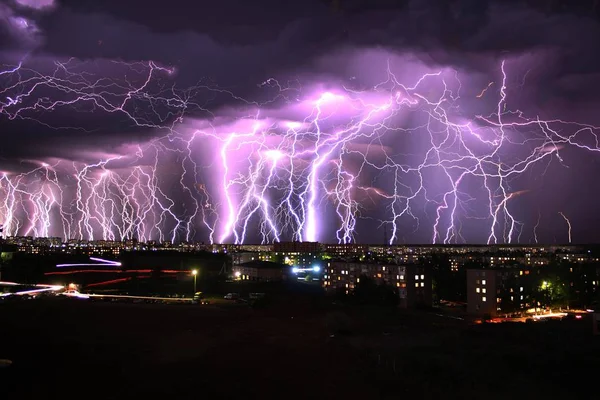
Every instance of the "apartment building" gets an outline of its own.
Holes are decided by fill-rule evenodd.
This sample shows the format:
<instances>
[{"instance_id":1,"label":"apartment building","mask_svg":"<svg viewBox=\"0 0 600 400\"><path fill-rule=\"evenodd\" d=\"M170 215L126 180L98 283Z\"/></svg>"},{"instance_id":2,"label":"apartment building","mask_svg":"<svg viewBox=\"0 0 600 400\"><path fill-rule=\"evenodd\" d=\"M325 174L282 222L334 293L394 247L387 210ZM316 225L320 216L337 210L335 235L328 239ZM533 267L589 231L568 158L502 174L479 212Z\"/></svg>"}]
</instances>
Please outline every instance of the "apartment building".
<instances>
[{"instance_id":1,"label":"apartment building","mask_svg":"<svg viewBox=\"0 0 600 400\"><path fill-rule=\"evenodd\" d=\"M323 279L323 286L327 293L334 293L342 291L348 294L360 283L360 279L366 277L371 279L377 284L386 284L395 288L398 294L401 307L410 308L421 306L432 306L432 287L431 274L425 267L418 265L403 265L336 261L330 261L325 268Z\"/></svg>"}]
</instances>

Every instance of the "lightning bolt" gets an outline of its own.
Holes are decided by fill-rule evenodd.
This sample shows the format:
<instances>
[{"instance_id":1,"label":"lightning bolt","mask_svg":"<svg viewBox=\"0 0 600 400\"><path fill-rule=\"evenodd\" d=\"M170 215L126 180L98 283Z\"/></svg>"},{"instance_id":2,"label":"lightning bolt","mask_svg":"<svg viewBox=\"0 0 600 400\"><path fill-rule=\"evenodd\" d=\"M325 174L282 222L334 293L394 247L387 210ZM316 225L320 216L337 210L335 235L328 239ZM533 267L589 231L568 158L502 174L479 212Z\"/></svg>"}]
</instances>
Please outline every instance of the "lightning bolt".
<instances>
[{"instance_id":1,"label":"lightning bolt","mask_svg":"<svg viewBox=\"0 0 600 400\"><path fill-rule=\"evenodd\" d=\"M537 234L537 230L539 226L541 218L541 212L538 212L538 218L536 223L533 229L534 239L534 240L536 244L539 243Z\"/></svg>"},{"instance_id":2,"label":"lightning bolt","mask_svg":"<svg viewBox=\"0 0 600 400\"><path fill-rule=\"evenodd\" d=\"M568 228L568 242L571 243L572 243L572 235L571 237L572 228L570 220L565 216L563 212L559 212L559 213L563 219L564 219L567 224Z\"/></svg>"},{"instance_id":3,"label":"lightning bolt","mask_svg":"<svg viewBox=\"0 0 600 400\"><path fill-rule=\"evenodd\" d=\"M480 98L482 98L487 91L493 84L495 82L489 82L489 84L475 97Z\"/></svg>"},{"instance_id":4,"label":"lightning bolt","mask_svg":"<svg viewBox=\"0 0 600 400\"><path fill-rule=\"evenodd\" d=\"M9 120L29 119L54 129L91 129L82 126L60 127L44 121L44 114L65 110L81 113L100 113L155 132L155 137L106 153L87 153L78 160L24 160L18 168L9 168L0 175L0 216L5 235L30 234L36 236L61 235L66 238L191 241L201 237L212 241L243 243L258 237L262 243L291 239L309 241L325 240L332 235L340 244L360 240L361 224L372 220L391 229L390 245L410 231L428 230L432 243L452 243L468 241L464 226L471 223L484 230L486 243L520 241L525 224L515 218L515 199L529 191L513 189L515 180L538 164L545 168L553 159L564 164L559 152L566 147L598 153L597 127L576 122L528 117L524 111L510 109L511 92L506 61L500 64L498 86L491 82L474 98L497 99L489 115L469 115L461 105L462 84L456 71L444 70L425 73L409 84L400 82L388 64L386 80L372 87L331 87L328 91L304 89L296 80L284 85L272 77L257 86L274 95L265 103L248 100L215 85L201 84L181 91L168 82L176 70L150 62L111 64L124 74L122 78L99 76L97 65L69 60L55 63L51 73L45 74L26 67L26 62L0 70L0 115ZM239 106L228 114L207 108L210 99L223 95ZM539 217L532 234L536 242Z\"/></svg>"}]
</instances>

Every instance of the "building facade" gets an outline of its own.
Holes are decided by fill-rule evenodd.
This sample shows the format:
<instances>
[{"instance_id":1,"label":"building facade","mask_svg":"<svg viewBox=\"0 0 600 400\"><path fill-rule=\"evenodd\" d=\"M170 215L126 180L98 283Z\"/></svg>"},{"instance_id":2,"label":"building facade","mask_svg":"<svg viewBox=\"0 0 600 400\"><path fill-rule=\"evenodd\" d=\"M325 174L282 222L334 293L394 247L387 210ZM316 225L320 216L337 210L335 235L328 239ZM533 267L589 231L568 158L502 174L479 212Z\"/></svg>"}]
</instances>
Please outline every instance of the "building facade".
<instances>
[{"instance_id":1,"label":"building facade","mask_svg":"<svg viewBox=\"0 0 600 400\"><path fill-rule=\"evenodd\" d=\"M360 283L360 279L366 277L371 279L377 284L384 284L394 287L398 294L400 307L409 308L422 306L427 307L432 306L432 287L431 274L424 267L417 265L403 265L368 263L336 261L330 261L325 268L323 279L323 287L327 293L334 293L342 291L348 294Z\"/></svg>"},{"instance_id":2,"label":"building facade","mask_svg":"<svg viewBox=\"0 0 600 400\"><path fill-rule=\"evenodd\" d=\"M323 245L324 253L328 256L334 258L357 257L363 256L369 252L369 245L364 245L352 243L353 244L327 244Z\"/></svg>"},{"instance_id":3,"label":"building facade","mask_svg":"<svg viewBox=\"0 0 600 400\"><path fill-rule=\"evenodd\" d=\"M273 251L277 253L310 253L315 254L321 252L321 245L317 242L301 242L295 241L293 242L277 242L273 244Z\"/></svg>"},{"instance_id":4,"label":"building facade","mask_svg":"<svg viewBox=\"0 0 600 400\"><path fill-rule=\"evenodd\" d=\"M278 282L284 280L286 275L285 272L285 266L277 263L261 261L252 261L237 265L232 268L234 279L242 281L267 282Z\"/></svg>"},{"instance_id":5,"label":"building facade","mask_svg":"<svg viewBox=\"0 0 600 400\"><path fill-rule=\"evenodd\" d=\"M529 269L521 268L501 268L499 269L467 269L467 311L471 314L491 317L523 312L534 306L532 276Z\"/></svg>"},{"instance_id":6,"label":"building facade","mask_svg":"<svg viewBox=\"0 0 600 400\"><path fill-rule=\"evenodd\" d=\"M273 251L271 254L270 260L276 262L303 269L309 269L317 266L320 268L322 267L321 262L322 256L321 245L317 242L278 242L273 244Z\"/></svg>"}]
</instances>

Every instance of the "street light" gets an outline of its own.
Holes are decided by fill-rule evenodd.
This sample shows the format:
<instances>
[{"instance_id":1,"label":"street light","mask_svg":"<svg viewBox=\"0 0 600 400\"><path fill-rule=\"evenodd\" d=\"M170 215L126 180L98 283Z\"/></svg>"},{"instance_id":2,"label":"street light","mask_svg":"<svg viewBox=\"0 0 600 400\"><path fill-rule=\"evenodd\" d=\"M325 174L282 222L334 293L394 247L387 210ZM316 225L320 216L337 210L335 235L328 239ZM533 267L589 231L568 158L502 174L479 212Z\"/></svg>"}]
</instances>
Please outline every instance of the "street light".
<instances>
[{"instance_id":1,"label":"street light","mask_svg":"<svg viewBox=\"0 0 600 400\"><path fill-rule=\"evenodd\" d=\"M542 284L542 289L546 290L547 289L549 288L550 284L549 282L545 281L543 281Z\"/></svg>"},{"instance_id":2,"label":"street light","mask_svg":"<svg viewBox=\"0 0 600 400\"><path fill-rule=\"evenodd\" d=\"M551 301L550 290L551 292L551 282L545 281L543 281L541 287L544 292L544 299L545 307L549 306L548 305Z\"/></svg>"},{"instance_id":3,"label":"street light","mask_svg":"<svg viewBox=\"0 0 600 400\"><path fill-rule=\"evenodd\" d=\"M196 282L198 271L199 270L195 269L191 271L192 274L194 278L194 295L196 292Z\"/></svg>"}]
</instances>

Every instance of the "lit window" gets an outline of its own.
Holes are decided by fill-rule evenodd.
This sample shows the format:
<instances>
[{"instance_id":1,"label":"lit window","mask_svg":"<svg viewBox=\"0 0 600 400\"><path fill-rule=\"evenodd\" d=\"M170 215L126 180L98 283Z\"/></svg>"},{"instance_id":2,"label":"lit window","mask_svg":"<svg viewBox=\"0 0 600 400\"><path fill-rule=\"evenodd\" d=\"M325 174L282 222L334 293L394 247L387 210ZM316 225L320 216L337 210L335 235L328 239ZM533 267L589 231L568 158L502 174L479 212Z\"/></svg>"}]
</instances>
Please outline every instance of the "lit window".
<instances>
[{"instance_id":1,"label":"lit window","mask_svg":"<svg viewBox=\"0 0 600 400\"><path fill-rule=\"evenodd\" d=\"M415 287L419 288L417 287L419 287L419 283L417 282L415 282Z\"/></svg>"},{"instance_id":2,"label":"lit window","mask_svg":"<svg viewBox=\"0 0 600 400\"><path fill-rule=\"evenodd\" d=\"M524 289L522 288L524 287L520 287L520 292L523 292Z\"/></svg>"},{"instance_id":3,"label":"lit window","mask_svg":"<svg viewBox=\"0 0 600 400\"><path fill-rule=\"evenodd\" d=\"M480 293L480 288L476 288L476 293Z\"/></svg>"},{"instance_id":4,"label":"lit window","mask_svg":"<svg viewBox=\"0 0 600 400\"><path fill-rule=\"evenodd\" d=\"M520 297L520 300L524 300L522 299L524 298L522 294Z\"/></svg>"},{"instance_id":5,"label":"lit window","mask_svg":"<svg viewBox=\"0 0 600 400\"><path fill-rule=\"evenodd\" d=\"M487 300L485 296L483 297L482 298L482 302L486 302L486 300Z\"/></svg>"},{"instance_id":6,"label":"lit window","mask_svg":"<svg viewBox=\"0 0 600 400\"><path fill-rule=\"evenodd\" d=\"M400 283L398 281L396 285L398 286L396 287L400 287Z\"/></svg>"},{"instance_id":7,"label":"lit window","mask_svg":"<svg viewBox=\"0 0 600 400\"><path fill-rule=\"evenodd\" d=\"M360 278L357 278L356 281L358 284L360 282Z\"/></svg>"},{"instance_id":8,"label":"lit window","mask_svg":"<svg viewBox=\"0 0 600 400\"><path fill-rule=\"evenodd\" d=\"M417 275L415 275L415 280L419 280L419 276Z\"/></svg>"},{"instance_id":9,"label":"lit window","mask_svg":"<svg viewBox=\"0 0 600 400\"><path fill-rule=\"evenodd\" d=\"M421 282L421 287L424 287L424 282Z\"/></svg>"},{"instance_id":10,"label":"lit window","mask_svg":"<svg viewBox=\"0 0 600 400\"><path fill-rule=\"evenodd\" d=\"M486 294L484 293L486 293L486 288L482 288L482 293Z\"/></svg>"},{"instance_id":11,"label":"lit window","mask_svg":"<svg viewBox=\"0 0 600 400\"><path fill-rule=\"evenodd\" d=\"M400 280L404 280L404 275L400 275L400 279L399 277Z\"/></svg>"},{"instance_id":12,"label":"lit window","mask_svg":"<svg viewBox=\"0 0 600 400\"><path fill-rule=\"evenodd\" d=\"M420 279L423 280L424 280L424 275L421 275Z\"/></svg>"},{"instance_id":13,"label":"lit window","mask_svg":"<svg viewBox=\"0 0 600 400\"><path fill-rule=\"evenodd\" d=\"M382 270L385 271L386 269L385 265L383 268L382 266Z\"/></svg>"},{"instance_id":14,"label":"lit window","mask_svg":"<svg viewBox=\"0 0 600 400\"><path fill-rule=\"evenodd\" d=\"M486 285L486 280L482 280L481 284L482 282L482 285Z\"/></svg>"}]
</instances>

